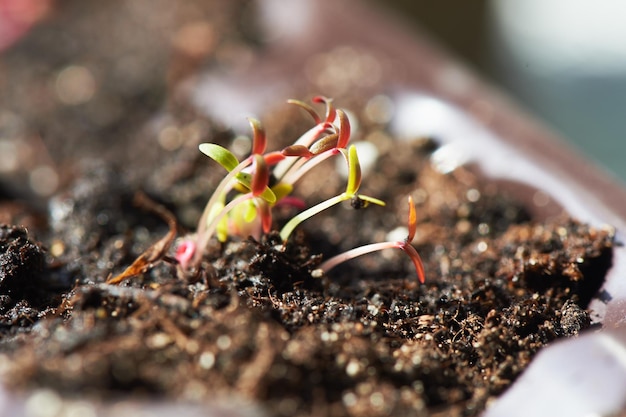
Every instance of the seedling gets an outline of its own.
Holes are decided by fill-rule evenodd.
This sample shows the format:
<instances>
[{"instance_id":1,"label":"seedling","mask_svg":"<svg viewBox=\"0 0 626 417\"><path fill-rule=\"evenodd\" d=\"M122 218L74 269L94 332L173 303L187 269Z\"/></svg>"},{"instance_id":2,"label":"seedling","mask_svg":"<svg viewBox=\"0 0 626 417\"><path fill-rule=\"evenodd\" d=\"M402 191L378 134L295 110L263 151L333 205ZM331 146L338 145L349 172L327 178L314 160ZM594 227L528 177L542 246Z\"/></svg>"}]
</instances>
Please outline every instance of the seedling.
<instances>
[{"instance_id":1,"label":"seedling","mask_svg":"<svg viewBox=\"0 0 626 417\"><path fill-rule=\"evenodd\" d=\"M175 257L184 271L198 266L208 243L214 235L222 242L232 235L255 236L270 232L272 225L272 208L278 204L293 204L295 208L301 206L301 201L290 196L295 185L302 177L328 158L341 154L348 166L348 176L345 191L299 213L286 223L279 234L284 244L298 225L331 207L348 200L356 209L372 204L384 206L384 202L374 197L358 194L362 179L361 170L356 147L352 145L348 148L351 132L348 116L343 110L335 108L329 98L317 97L312 101L325 104L326 112L323 118L308 104L295 100L288 102L302 108L313 117L315 125L296 140L293 144L279 151L266 153L267 138L261 123L254 119L250 119L253 134L251 155L240 162L227 148L211 143L204 143L199 146L200 151L221 165L228 172L210 198L200 219L196 234L183 240L178 246ZM338 264L370 252L393 247L401 249L410 256L415 266L420 282L424 281L423 265L416 251L410 243L415 233L415 210L410 199L409 235L405 241L378 243L364 246L333 257L320 266L320 272L327 272Z\"/></svg>"},{"instance_id":2,"label":"seedling","mask_svg":"<svg viewBox=\"0 0 626 417\"><path fill-rule=\"evenodd\" d=\"M356 194L361 184L361 171L356 148L353 144L346 155L346 151L342 149L342 153L346 156L349 170L349 174L346 189L343 193L322 202L302 212L291 219L283 228L280 233L280 236L283 241L287 241L290 235L298 225L307 219L335 205L348 200L352 200L353 206L360 208L372 203L382 206L385 206L384 202L373 197Z\"/></svg>"},{"instance_id":3,"label":"seedling","mask_svg":"<svg viewBox=\"0 0 626 417\"><path fill-rule=\"evenodd\" d=\"M260 122L255 119L249 119L253 131L252 146L252 154L241 162L228 150L216 144L210 143L203 143L199 145L200 151L217 162L229 172L218 185L208 202L198 224L196 244L185 244L187 251L193 251L197 260L201 257L201 251L197 251L198 248L203 249L208 243L212 235L219 226L219 222L224 217L219 213L224 210L224 216L235 204L226 209L224 202L227 193L238 183L249 190L251 185L251 175L241 172L252 164L256 157L264 152L267 144L265 132ZM271 202L275 202L276 198L274 194L269 188L265 187L262 192L262 198ZM272 162L283 159L282 155L267 155ZM262 180L257 178L257 182ZM246 200L242 199L237 202Z\"/></svg>"},{"instance_id":4,"label":"seedling","mask_svg":"<svg viewBox=\"0 0 626 417\"><path fill-rule=\"evenodd\" d=\"M334 109L331 100L323 97L317 97L312 101L326 103L326 116L323 120L313 108L299 101L291 101L311 114L316 122L315 126L298 138L293 145L282 150L264 154L267 142L265 132L260 122L249 118L253 133L251 155L241 162L227 149L219 145L211 143L204 143L199 146L201 152L220 164L228 173L218 185L206 206L199 222L195 238L183 241L179 246L176 256L183 269L196 265L200 262L204 249L215 233L220 241L225 241L229 235L244 234L259 234L252 231L259 222L263 233L269 233L272 223L272 215L271 210L274 205L289 196L295 183L304 175L324 160L341 152L349 142L350 130L349 121L344 111ZM233 190L239 190L242 194L227 202L227 196ZM252 165L254 161L265 167L262 174ZM272 187L268 170L271 166ZM337 117L339 121L338 126L332 123Z\"/></svg>"},{"instance_id":5,"label":"seedling","mask_svg":"<svg viewBox=\"0 0 626 417\"><path fill-rule=\"evenodd\" d=\"M399 241L392 241L376 243L366 245L346 251L327 260L321 264L317 270L316 274L324 274L340 264L355 258L366 254L391 248L397 248L402 250L409 256L413 263L420 283L424 283L425 279L425 274L422 260L418 253L411 244L416 232L416 213L411 195L408 198L409 207L408 226L408 234L405 240Z\"/></svg>"}]
</instances>

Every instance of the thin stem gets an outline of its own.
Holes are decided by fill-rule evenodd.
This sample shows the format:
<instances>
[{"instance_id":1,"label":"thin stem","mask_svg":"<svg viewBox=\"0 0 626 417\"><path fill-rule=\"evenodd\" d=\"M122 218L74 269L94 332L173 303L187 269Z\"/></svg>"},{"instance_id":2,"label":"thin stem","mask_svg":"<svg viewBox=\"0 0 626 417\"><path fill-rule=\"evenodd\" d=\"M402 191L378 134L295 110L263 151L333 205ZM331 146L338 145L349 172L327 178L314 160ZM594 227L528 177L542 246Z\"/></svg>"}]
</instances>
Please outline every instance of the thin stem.
<instances>
[{"instance_id":1,"label":"thin stem","mask_svg":"<svg viewBox=\"0 0 626 417\"><path fill-rule=\"evenodd\" d=\"M411 259L413 263L417 273L420 283L425 283L425 273L423 263L416 249L409 242L405 241L406 242L397 242L400 243L399 248L403 250Z\"/></svg>"},{"instance_id":2,"label":"thin stem","mask_svg":"<svg viewBox=\"0 0 626 417\"><path fill-rule=\"evenodd\" d=\"M305 174L313 168L322 162L335 155L339 153L338 149L334 148L308 159L302 158L293 165L285 174L282 181L289 184L293 185Z\"/></svg>"},{"instance_id":3,"label":"thin stem","mask_svg":"<svg viewBox=\"0 0 626 417\"><path fill-rule=\"evenodd\" d=\"M318 269L326 273L338 265L342 263L360 256L385 249L396 248L400 249L406 253L411 259L414 265L420 283L425 283L425 274L422 260L414 247L405 241L386 241L388 242L375 243L366 245L349 250L333 257L322 263Z\"/></svg>"},{"instance_id":4,"label":"thin stem","mask_svg":"<svg viewBox=\"0 0 626 417\"><path fill-rule=\"evenodd\" d=\"M197 233L198 239L201 239L207 228L210 213L213 206L218 201L222 194L227 193L232 187L232 181L238 173L239 173L252 163L252 157L248 157L226 175L218 185L205 207L198 224ZM198 246L198 250L202 251L203 247ZM206 239L207 243L208 239Z\"/></svg>"},{"instance_id":5,"label":"thin stem","mask_svg":"<svg viewBox=\"0 0 626 417\"><path fill-rule=\"evenodd\" d=\"M320 265L319 269L326 273L338 265L344 262L366 254L391 248L400 248L400 242L381 242L366 245L352 249L337 255L327 260Z\"/></svg>"},{"instance_id":6,"label":"thin stem","mask_svg":"<svg viewBox=\"0 0 626 417\"><path fill-rule=\"evenodd\" d=\"M308 147L317 140L322 133L328 128L332 126L331 124L323 123L314 126L302 135L293 145L300 145ZM289 170L296 160L291 158L289 158L278 163L273 170L273 174L277 180L281 180Z\"/></svg>"},{"instance_id":7,"label":"thin stem","mask_svg":"<svg viewBox=\"0 0 626 417\"><path fill-rule=\"evenodd\" d=\"M220 222L234 207L250 199L254 198L254 194L250 193L242 194L231 201L213 218L202 235L197 235L197 247L192 264L195 266L199 263L205 248Z\"/></svg>"},{"instance_id":8,"label":"thin stem","mask_svg":"<svg viewBox=\"0 0 626 417\"><path fill-rule=\"evenodd\" d=\"M288 99L287 103L296 105L301 108L303 109L312 116L316 124L318 124L322 122L320 117L313 107L312 107L306 103L299 100L293 99Z\"/></svg>"},{"instance_id":9,"label":"thin stem","mask_svg":"<svg viewBox=\"0 0 626 417\"><path fill-rule=\"evenodd\" d=\"M345 193L336 196L322 202L302 212L295 216L284 226L280 232L280 236L283 242L286 242L293 231L299 224L311 217L335 205L352 198L352 196Z\"/></svg>"},{"instance_id":10,"label":"thin stem","mask_svg":"<svg viewBox=\"0 0 626 417\"><path fill-rule=\"evenodd\" d=\"M301 145L309 147L316 141L323 132L329 129L335 127L330 123L324 122L314 126L298 138L293 144L296 145Z\"/></svg>"},{"instance_id":11,"label":"thin stem","mask_svg":"<svg viewBox=\"0 0 626 417\"><path fill-rule=\"evenodd\" d=\"M283 183L294 184L290 179L294 172L298 172L306 162L307 162L313 157L297 157L292 160L290 165L279 178L277 175L276 177L279 181Z\"/></svg>"}]
</instances>

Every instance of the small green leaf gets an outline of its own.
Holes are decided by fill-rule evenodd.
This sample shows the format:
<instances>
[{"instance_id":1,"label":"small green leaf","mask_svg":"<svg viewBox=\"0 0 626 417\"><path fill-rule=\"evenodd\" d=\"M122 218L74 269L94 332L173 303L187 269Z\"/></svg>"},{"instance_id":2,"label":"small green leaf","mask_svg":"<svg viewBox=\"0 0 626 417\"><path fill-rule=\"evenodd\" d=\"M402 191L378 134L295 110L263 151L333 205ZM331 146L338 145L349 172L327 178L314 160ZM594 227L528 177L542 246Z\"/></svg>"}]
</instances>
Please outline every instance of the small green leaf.
<instances>
[{"instance_id":1,"label":"small green leaf","mask_svg":"<svg viewBox=\"0 0 626 417\"><path fill-rule=\"evenodd\" d=\"M221 219L216 228L216 234L218 241L223 243L227 241L228 235L228 219L229 218L225 217Z\"/></svg>"},{"instance_id":2,"label":"small green leaf","mask_svg":"<svg viewBox=\"0 0 626 417\"><path fill-rule=\"evenodd\" d=\"M214 204L213 204L207 217L207 225L211 224L211 223L224 208L225 204L224 196L223 196ZM228 221L227 217L223 217L216 227L216 233L217 237L220 242L226 242L228 235Z\"/></svg>"},{"instance_id":3,"label":"small green leaf","mask_svg":"<svg viewBox=\"0 0 626 417\"><path fill-rule=\"evenodd\" d=\"M259 195L260 198L271 204L274 204L277 200L276 196L272 190L268 187L266 187L264 191Z\"/></svg>"},{"instance_id":4,"label":"small green leaf","mask_svg":"<svg viewBox=\"0 0 626 417\"><path fill-rule=\"evenodd\" d=\"M243 212L243 218L245 222L249 223L253 221L256 217L257 215L257 210L253 200L248 200L245 205L245 208Z\"/></svg>"},{"instance_id":5,"label":"small green leaf","mask_svg":"<svg viewBox=\"0 0 626 417\"><path fill-rule=\"evenodd\" d=\"M274 193L276 198L276 201L280 201L283 198L292 193L293 187L291 184L281 182L271 187L271 189Z\"/></svg>"},{"instance_id":6,"label":"small green leaf","mask_svg":"<svg viewBox=\"0 0 626 417\"><path fill-rule=\"evenodd\" d=\"M239 183L246 191L239 190L237 191L250 192L252 185L251 186L252 179L252 175L246 172L242 172L237 174L235 178ZM263 192L258 196L261 198L271 204L274 204L277 200L276 196L272 190L267 186L266 186Z\"/></svg>"},{"instance_id":7,"label":"small green leaf","mask_svg":"<svg viewBox=\"0 0 626 417\"><path fill-rule=\"evenodd\" d=\"M346 188L346 194L352 197L352 196L356 195L361 183L361 170L356 147L353 145L351 145L348 152L348 167L349 169L348 180Z\"/></svg>"},{"instance_id":8,"label":"small green leaf","mask_svg":"<svg viewBox=\"0 0 626 417\"><path fill-rule=\"evenodd\" d=\"M251 187L252 176L253 175L247 172L239 172L235 177L235 178L242 187L242 188L238 187L234 187L236 190L242 193L249 192Z\"/></svg>"},{"instance_id":9,"label":"small green leaf","mask_svg":"<svg viewBox=\"0 0 626 417\"><path fill-rule=\"evenodd\" d=\"M219 145L211 143L203 143L199 145L199 150L206 155L217 162L222 166L229 172L236 168L239 164L239 162L235 156L227 149Z\"/></svg>"},{"instance_id":10,"label":"small green leaf","mask_svg":"<svg viewBox=\"0 0 626 417\"><path fill-rule=\"evenodd\" d=\"M387 204L385 202L379 199L372 197L364 195L358 195L358 198L368 203L377 204L375 205L384 206Z\"/></svg>"}]
</instances>

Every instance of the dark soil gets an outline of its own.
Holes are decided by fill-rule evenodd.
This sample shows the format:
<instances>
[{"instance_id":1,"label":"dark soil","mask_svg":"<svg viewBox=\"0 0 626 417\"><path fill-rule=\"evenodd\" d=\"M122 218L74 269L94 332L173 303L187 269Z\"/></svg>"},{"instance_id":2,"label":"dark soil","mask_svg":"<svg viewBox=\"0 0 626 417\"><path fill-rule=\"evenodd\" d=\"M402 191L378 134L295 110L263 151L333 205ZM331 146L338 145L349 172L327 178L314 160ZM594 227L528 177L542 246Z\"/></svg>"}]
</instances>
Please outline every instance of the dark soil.
<instances>
[{"instance_id":1,"label":"dark soil","mask_svg":"<svg viewBox=\"0 0 626 417\"><path fill-rule=\"evenodd\" d=\"M231 46L256 51L254 25L244 25L253 13L246 2L190 2L173 13L166 4L137 6L148 23L141 26L120 11L122 2L60 1L54 16L4 55L0 71L0 133L5 133L4 147L21 143L23 157L0 180L0 315L1 376L10 389L20 391L47 386L70 398L115 399L126 396L196 401L238 396L258 403L272 416L314 415L477 415L516 379L540 348L561 337L573 337L591 325L587 305L600 287L611 262L613 231L593 229L565 215L540 222L501 188L464 167L444 176L432 167L428 158L438 143L430 138L399 142L365 114L366 97L355 91L335 99L361 121L357 139L370 138L381 153L373 170L365 174L362 192L385 200L389 205L358 210L340 206L306 222L285 249L274 234L262 238L213 243L198 274L181 279L169 255L154 263L148 271L117 286L104 284L108 276L117 274L168 231L167 221L153 211L157 203L174 213L182 235L191 230L222 171L197 151L197 144L208 140L229 146L237 136L225 126L195 112L173 91L177 80L212 62ZM368 255L338 268L322 279L310 275L322 259L365 243L383 241L390 231L406 222L406 196L411 194L417 204L419 223L414 245L425 261L426 283L419 286L410 262L400 250ZM69 105L58 101L50 90L50 80L69 64L96 68L100 91L89 102ZM153 31L165 38L199 18L211 24L215 38L202 56L183 57L174 47L161 51L140 47L153 41ZM279 148L310 127L304 114L278 105L259 118L267 122L271 148ZM312 205L344 187L329 163L303 182L295 193ZM59 182L46 188L32 187L32 172L43 165L52 169ZM167 131L181 136L181 145L171 148L158 141ZM116 64L131 54L137 59L123 74ZM109 48L104 33L120 37L118 48ZM153 202L132 203L137 192L146 192ZM277 227L293 215L287 208L276 216ZM305 86L293 90L295 94L309 94Z\"/></svg>"}]
</instances>

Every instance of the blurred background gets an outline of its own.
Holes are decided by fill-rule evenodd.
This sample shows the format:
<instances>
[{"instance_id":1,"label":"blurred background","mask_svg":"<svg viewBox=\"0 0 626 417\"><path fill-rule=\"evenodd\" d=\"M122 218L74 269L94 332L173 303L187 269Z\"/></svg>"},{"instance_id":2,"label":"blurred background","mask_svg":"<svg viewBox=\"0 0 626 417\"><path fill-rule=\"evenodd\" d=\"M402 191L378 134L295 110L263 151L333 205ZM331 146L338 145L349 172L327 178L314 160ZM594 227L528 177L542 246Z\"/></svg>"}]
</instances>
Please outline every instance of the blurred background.
<instances>
[{"instance_id":1,"label":"blurred background","mask_svg":"<svg viewBox=\"0 0 626 417\"><path fill-rule=\"evenodd\" d=\"M563 136L590 159L626 183L626 76L626 27L623 18L626 14L626 2L618 0L599 0L592 2L581 0L490 0L476 0L468 2L450 0L428 1L400 0L378 0L378 5L392 8L411 24L419 26L437 42L489 82L506 93L547 125Z\"/></svg>"},{"instance_id":2,"label":"blurred background","mask_svg":"<svg viewBox=\"0 0 626 417\"><path fill-rule=\"evenodd\" d=\"M551 0L547 2L540 0L476 0L472 1L440 0L368 0L381 9L390 9L411 25L430 35L432 39L494 86L501 89L554 130L570 141L583 153L626 183L626 165L622 161L626 153L626 41L626 24L622 23L626 11L626 3L619 0ZM0 50L7 47L52 7L54 0L0 0Z\"/></svg>"}]
</instances>

